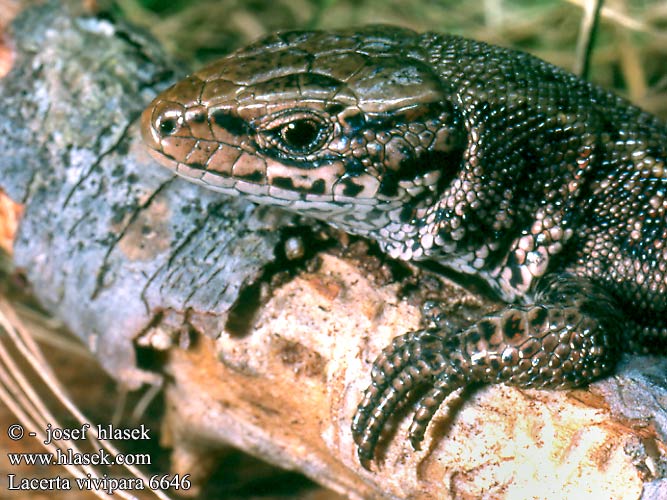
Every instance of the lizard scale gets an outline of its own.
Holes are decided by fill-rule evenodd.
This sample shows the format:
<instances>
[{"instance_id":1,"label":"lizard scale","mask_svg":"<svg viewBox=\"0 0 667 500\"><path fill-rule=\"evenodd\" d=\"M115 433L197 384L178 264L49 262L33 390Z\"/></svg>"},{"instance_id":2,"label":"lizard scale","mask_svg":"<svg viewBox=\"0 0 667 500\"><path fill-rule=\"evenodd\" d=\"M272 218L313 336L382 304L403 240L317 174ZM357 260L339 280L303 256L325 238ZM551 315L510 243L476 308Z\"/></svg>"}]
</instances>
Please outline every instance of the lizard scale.
<instances>
[{"instance_id":1,"label":"lizard scale","mask_svg":"<svg viewBox=\"0 0 667 500\"><path fill-rule=\"evenodd\" d=\"M215 190L308 215L348 232L371 238L392 258L431 261L483 278L507 305L458 332L434 328L398 335L373 364L372 379L353 420L352 430L361 463L368 468L379 438L396 407L416 386L428 388L418 401L409 433L416 448L437 408L453 390L475 383L504 383L525 387L560 388L581 386L612 371L622 352L662 348L667 334L667 125L613 94L533 56L459 37L380 26L361 29L327 32L287 32L270 36L200 70L158 96L142 115L142 134L154 158L183 177Z\"/></svg>"}]
</instances>

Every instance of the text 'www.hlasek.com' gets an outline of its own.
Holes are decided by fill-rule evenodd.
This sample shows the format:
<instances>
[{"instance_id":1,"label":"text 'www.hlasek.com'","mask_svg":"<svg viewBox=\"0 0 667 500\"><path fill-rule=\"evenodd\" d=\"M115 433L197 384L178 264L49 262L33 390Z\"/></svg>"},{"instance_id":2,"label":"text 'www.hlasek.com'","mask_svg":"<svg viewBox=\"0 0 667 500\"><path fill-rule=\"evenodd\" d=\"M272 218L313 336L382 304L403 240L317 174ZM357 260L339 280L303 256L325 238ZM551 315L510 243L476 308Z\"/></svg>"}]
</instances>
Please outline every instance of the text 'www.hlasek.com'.
<instances>
[{"instance_id":1,"label":"text 'www.hlasek.com'","mask_svg":"<svg viewBox=\"0 0 667 500\"><path fill-rule=\"evenodd\" d=\"M74 490L103 492L110 495L120 491L130 492L144 490L187 490L191 489L190 474L156 474L149 476L134 473L136 467L145 467L153 464L150 453L120 453L114 446L120 443L130 441L148 442L152 439L151 430L142 424L134 428L117 428L112 425L94 425L86 424L71 428L53 427L50 423L38 432L27 432L21 424L12 424L6 430L8 438L17 444L26 437L37 438L49 452L24 452L11 450L6 453L10 471L0 483L0 488L16 491L37 491L50 492ZM63 466L62 474L53 475L45 474L41 477L29 473L31 468L42 471L51 466ZM88 451L82 451L85 446Z\"/></svg>"}]
</instances>

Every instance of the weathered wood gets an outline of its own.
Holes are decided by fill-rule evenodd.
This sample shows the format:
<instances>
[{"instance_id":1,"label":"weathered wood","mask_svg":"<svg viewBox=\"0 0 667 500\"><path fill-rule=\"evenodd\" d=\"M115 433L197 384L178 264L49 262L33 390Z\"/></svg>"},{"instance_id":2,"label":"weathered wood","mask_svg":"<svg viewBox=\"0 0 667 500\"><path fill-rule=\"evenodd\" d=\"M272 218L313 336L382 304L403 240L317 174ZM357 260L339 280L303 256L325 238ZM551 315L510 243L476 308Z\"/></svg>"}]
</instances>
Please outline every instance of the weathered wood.
<instances>
[{"instance_id":1,"label":"weathered wood","mask_svg":"<svg viewBox=\"0 0 667 500\"><path fill-rule=\"evenodd\" d=\"M103 367L128 386L135 388L152 376L136 368L133 340L139 335L160 327L160 318L170 318L165 332L176 339L191 328L216 337L223 328L227 314L244 286L256 281L264 265L272 259L281 219L240 200L220 198L179 180L153 163L143 148L136 126L138 115L152 96L180 74L168 63L153 40L128 26L89 16L77 16L58 2L48 2L44 7L25 10L10 31L18 51L12 71L2 80L0 99L6 111L0 119L1 187L15 200L25 204L25 213L14 245L16 266L25 270L36 296L95 352Z\"/></svg>"}]
</instances>

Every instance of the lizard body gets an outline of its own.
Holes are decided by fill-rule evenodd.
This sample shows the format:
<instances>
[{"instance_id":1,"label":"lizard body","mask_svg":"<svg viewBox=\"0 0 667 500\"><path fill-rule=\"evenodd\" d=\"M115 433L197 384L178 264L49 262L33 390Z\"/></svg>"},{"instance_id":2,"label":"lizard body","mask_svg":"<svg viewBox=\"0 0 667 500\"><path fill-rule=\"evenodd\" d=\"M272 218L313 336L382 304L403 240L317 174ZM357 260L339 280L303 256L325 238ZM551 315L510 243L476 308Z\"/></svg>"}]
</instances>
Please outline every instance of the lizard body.
<instances>
[{"instance_id":1,"label":"lizard body","mask_svg":"<svg viewBox=\"0 0 667 500\"><path fill-rule=\"evenodd\" d=\"M622 352L663 348L667 334L667 125L609 92L530 55L458 37L374 25L365 29L333 32L290 32L270 36L198 71L157 97L142 115L142 130L149 149L158 161L184 177L221 192L303 213L346 231L376 240L391 257L407 260L429 260L484 279L508 305L456 333L435 328L399 335L374 363L371 384L357 410L352 427L361 463L368 466L386 422L403 398L418 385L430 388L419 400L409 435L417 448L436 409L452 391L470 384L502 382L527 387L562 388L580 386L611 372Z\"/></svg>"}]
</instances>

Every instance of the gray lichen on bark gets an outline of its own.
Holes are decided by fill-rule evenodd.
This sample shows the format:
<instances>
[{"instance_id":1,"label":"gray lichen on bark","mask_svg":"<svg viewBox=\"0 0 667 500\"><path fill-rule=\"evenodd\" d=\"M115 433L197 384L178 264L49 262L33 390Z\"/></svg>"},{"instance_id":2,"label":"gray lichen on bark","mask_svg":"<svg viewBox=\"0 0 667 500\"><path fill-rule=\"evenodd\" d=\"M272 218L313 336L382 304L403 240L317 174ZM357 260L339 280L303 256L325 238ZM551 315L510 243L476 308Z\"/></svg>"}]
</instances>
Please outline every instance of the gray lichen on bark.
<instances>
[{"instance_id":1,"label":"gray lichen on bark","mask_svg":"<svg viewBox=\"0 0 667 500\"><path fill-rule=\"evenodd\" d=\"M166 328L174 330L206 325L204 333L213 336L223 328L227 313L243 287L256 280L265 264L272 260L279 233L275 231L281 216L268 216L243 200L225 198L182 181L155 164L144 151L137 129L138 115L155 94L182 75L163 55L154 39L122 23L77 12L73 2L50 1L40 7L27 9L14 23L11 33L17 54L12 72L1 81L0 98L4 111L0 116L0 185L13 199L27 205L15 243L15 264L24 270L37 298L92 348L105 369L131 387L137 387L147 375L136 369L133 340L161 315L170 318Z\"/></svg>"}]
</instances>

